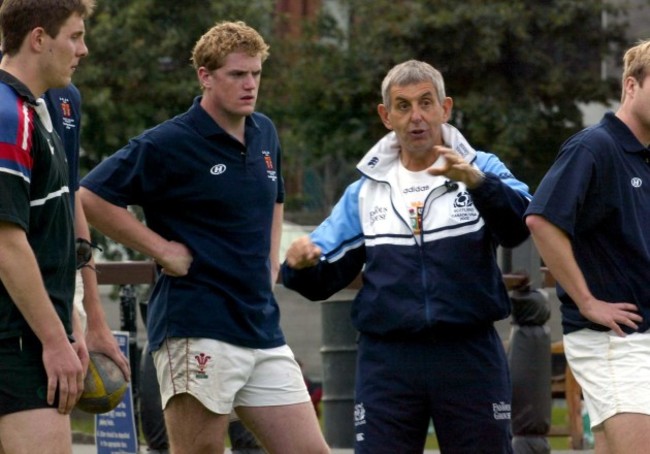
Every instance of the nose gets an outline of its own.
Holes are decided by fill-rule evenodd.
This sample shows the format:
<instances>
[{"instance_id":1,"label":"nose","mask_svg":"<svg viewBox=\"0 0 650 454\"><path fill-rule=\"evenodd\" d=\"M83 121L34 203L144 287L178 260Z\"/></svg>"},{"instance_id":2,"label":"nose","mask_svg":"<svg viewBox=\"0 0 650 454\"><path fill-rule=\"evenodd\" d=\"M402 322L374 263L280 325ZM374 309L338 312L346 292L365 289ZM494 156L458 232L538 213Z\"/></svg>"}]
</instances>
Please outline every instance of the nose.
<instances>
[{"instance_id":1,"label":"nose","mask_svg":"<svg viewBox=\"0 0 650 454\"><path fill-rule=\"evenodd\" d=\"M89 52L88 48L84 40L82 39L81 39L77 54L80 58L87 56Z\"/></svg>"},{"instance_id":2,"label":"nose","mask_svg":"<svg viewBox=\"0 0 650 454\"><path fill-rule=\"evenodd\" d=\"M422 109L416 105L412 107L411 116L411 121L417 123L421 121L423 117L422 113Z\"/></svg>"},{"instance_id":3,"label":"nose","mask_svg":"<svg viewBox=\"0 0 650 454\"><path fill-rule=\"evenodd\" d=\"M244 82L244 88L249 89L255 89L257 85L257 81L256 76L250 73L246 75Z\"/></svg>"}]
</instances>

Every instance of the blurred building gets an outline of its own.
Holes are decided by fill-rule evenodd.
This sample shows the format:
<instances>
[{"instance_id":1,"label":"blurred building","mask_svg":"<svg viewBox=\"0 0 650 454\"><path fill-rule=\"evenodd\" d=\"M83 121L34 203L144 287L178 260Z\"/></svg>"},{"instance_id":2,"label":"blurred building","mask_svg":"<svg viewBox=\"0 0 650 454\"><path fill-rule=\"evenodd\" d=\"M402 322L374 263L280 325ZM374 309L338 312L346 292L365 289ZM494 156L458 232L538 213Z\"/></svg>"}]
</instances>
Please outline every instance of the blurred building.
<instances>
[{"instance_id":1,"label":"blurred building","mask_svg":"<svg viewBox=\"0 0 650 454\"><path fill-rule=\"evenodd\" d=\"M606 14L603 14L602 21L602 26L607 27L614 21L622 20L629 24L627 35L627 41L628 47L641 40L650 39L650 29L647 24L650 20L650 1L646 0L607 0L610 4L622 6L625 10L625 14L621 17L610 17ZM585 125L591 125L599 122L603 115L608 110L616 110L619 105L619 99L612 99L610 103L605 105L598 103L588 103L583 105L581 109L583 113L583 121ZM611 59L601 62L601 76L604 78L620 78L621 74L621 69L622 55L614 55Z\"/></svg>"}]
</instances>

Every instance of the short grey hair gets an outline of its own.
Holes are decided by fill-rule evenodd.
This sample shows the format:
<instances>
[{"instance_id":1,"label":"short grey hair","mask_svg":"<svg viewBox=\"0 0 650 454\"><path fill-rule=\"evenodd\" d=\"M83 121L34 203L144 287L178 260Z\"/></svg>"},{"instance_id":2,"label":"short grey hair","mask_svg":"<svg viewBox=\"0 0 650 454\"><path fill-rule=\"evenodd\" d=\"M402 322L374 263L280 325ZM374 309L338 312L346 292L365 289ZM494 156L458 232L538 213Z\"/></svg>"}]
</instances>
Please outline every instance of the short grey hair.
<instances>
[{"instance_id":1,"label":"short grey hair","mask_svg":"<svg viewBox=\"0 0 650 454\"><path fill-rule=\"evenodd\" d=\"M441 104L446 97L444 81L442 74L439 71L429 64L425 62L414 60L408 60L393 67L387 74L382 82L381 89L383 104L390 109L390 91L393 86L405 86L428 81L432 82L437 91L438 99Z\"/></svg>"}]
</instances>

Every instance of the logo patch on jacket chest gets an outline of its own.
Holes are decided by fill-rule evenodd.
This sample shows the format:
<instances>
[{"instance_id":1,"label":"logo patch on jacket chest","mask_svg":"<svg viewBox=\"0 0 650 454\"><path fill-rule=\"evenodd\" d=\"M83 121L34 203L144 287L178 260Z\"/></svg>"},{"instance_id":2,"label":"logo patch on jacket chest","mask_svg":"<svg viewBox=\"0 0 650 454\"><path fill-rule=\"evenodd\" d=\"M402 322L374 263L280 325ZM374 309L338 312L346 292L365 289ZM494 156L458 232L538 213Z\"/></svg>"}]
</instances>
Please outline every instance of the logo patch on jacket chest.
<instances>
[{"instance_id":1,"label":"logo patch on jacket chest","mask_svg":"<svg viewBox=\"0 0 650 454\"><path fill-rule=\"evenodd\" d=\"M479 214L475 207L472 199L469 193L465 191L462 191L457 194L454 200L451 217L457 221L462 222L470 221L476 219L479 215Z\"/></svg>"}]
</instances>

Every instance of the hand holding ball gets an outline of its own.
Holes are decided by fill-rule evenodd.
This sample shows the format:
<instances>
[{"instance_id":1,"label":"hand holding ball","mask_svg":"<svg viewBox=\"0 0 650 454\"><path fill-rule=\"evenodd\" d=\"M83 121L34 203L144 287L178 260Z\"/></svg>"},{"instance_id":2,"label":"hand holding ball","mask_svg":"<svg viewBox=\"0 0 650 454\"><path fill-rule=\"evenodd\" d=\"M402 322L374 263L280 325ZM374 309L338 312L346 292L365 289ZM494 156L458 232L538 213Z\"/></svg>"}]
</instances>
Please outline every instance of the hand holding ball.
<instances>
[{"instance_id":1,"label":"hand holding ball","mask_svg":"<svg viewBox=\"0 0 650 454\"><path fill-rule=\"evenodd\" d=\"M97 414L109 412L115 408L121 401L123 396L127 389L128 384L122 372L116 363L107 356L98 352L89 352L90 359L88 369L84 383L84 391L77 403L77 407L81 410L90 413Z\"/></svg>"}]
</instances>

